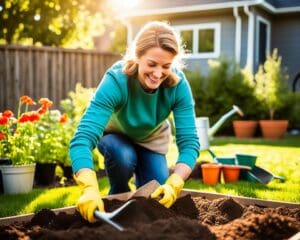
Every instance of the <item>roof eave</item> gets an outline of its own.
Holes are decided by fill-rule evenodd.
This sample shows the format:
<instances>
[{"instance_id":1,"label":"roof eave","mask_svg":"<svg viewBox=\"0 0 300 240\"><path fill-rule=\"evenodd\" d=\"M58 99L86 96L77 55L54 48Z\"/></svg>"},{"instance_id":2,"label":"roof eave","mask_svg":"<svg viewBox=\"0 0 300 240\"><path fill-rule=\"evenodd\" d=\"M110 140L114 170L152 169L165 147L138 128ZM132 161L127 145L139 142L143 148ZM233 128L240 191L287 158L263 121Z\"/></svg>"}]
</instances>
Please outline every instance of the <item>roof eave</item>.
<instances>
[{"instance_id":1,"label":"roof eave","mask_svg":"<svg viewBox=\"0 0 300 240\"><path fill-rule=\"evenodd\" d=\"M300 11L300 7L296 7L276 8L263 0L250 0L248 1L235 1L224 3L218 3L201 5L197 5L181 7L164 8L162 9L140 10L137 12L126 13L121 16L124 18L129 18L149 16L158 15L172 14L192 12L212 10L226 9L231 8L249 6L254 6L259 5L263 7L267 10L275 14L286 13L298 12Z\"/></svg>"}]
</instances>

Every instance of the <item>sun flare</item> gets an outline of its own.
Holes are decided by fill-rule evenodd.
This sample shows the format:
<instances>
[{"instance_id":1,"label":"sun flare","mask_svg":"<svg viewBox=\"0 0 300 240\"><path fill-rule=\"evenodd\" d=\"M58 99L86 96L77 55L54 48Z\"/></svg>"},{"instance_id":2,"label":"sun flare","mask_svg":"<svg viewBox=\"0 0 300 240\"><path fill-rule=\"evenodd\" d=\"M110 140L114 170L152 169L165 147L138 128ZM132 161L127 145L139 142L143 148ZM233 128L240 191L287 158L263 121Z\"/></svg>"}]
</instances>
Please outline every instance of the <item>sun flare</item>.
<instances>
[{"instance_id":1,"label":"sun flare","mask_svg":"<svg viewBox=\"0 0 300 240\"><path fill-rule=\"evenodd\" d=\"M118 10L119 11L130 10L134 8L139 2L139 0L112 0L111 3L114 9Z\"/></svg>"}]
</instances>

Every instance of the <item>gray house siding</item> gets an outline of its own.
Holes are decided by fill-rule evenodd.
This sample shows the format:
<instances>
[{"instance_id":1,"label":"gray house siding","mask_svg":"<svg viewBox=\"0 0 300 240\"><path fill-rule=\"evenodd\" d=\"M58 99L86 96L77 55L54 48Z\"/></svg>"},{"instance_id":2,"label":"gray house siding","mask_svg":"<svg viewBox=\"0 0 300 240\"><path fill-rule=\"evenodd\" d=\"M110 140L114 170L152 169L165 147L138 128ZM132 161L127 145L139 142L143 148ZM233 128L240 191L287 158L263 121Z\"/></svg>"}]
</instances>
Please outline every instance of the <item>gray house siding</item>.
<instances>
[{"instance_id":1,"label":"gray house siding","mask_svg":"<svg viewBox=\"0 0 300 240\"><path fill-rule=\"evenodd\" d=\"M143 0L140 7L141 13L133 14L128 18L131 23L134 37L142 25L151 20L165 20L169 22L174 26L178 25L210 23L220 23L221 28L220 39L220 56L224 55L230 59L235 59L236 55L236 19L234 15L234 8L238 8L241 24L240 61L240 65L243 69L249 62L249 66L254 73L258 70L259 64L264 61L263 52L265 48L270 54L276 47L283 61L283 66L287 67L289 74L289 85L292 86L295 77L300 71L300 13L300 1L292 0L270 0L260 1L242 0L238 1L230 0L157 0L149 1ZM188 68L192 70L199 70L203 74L208 73L208 58L198 58L194 55L185 59ZM258 19L265 24L260 24L263 34L263 40L269 33L270 41L265 45L259 43L258 24ZM249 20L253 18L253 28L250 33L250 43L248 37L249 33L248 29L249 25ZM296 90L300 90L299 82ZM269 26L270 32L266 30ZM250 11L249 15L246 13Z\"/></svg>"},{"instance_id":2,"label":"gray house siding","mask_svg":"<svg viewBox=\"0 0 300 240\"><path fill-rule=\"evenodd\" d=\"M139 29L147 22L153 20L164 20L169 22L172 26L176 26L192 24L220 23L221 27L220 56L224 55L225 56L230 59L235 59L235 19L231 10L230 11L226 11L221 14L217 13L219 14L196 13L192 16L188 18L185 16L171 16L167 18L155 17L149 18L139 18L139 22L134 22L133 27L133 36L135 36ZM197 71L198 69L203 74L207 74L208 70L208 65L207 58L186 58L184 60L188 69Z\"/></svg>"},{"instance_id":3,"label":"gray house siding","mask_svg":"<svg viewBox=\"0 0 300 240\"><path fill-rule=\"evenodd\" d=\"M300 17L299 13L294 15L283 15L277 16L273 19L272 26L272 40L271 44L272 48L278 48L279 53L282 57L283 65L288 66L288 72L290 77L289 80L291 86L293 81L297 73L300 72ZM298 90L299 88L299 82L298 85Z\"/></svg>"},{"instance_id":4,"label":"gray house siding","mask_svg":"<svg viewBox=\"0 0 300 240\"><path fill-rule=\"evenodd\" d=\"M221 28L220 55L223 55L231 59L234 59L235 50L234 46L235 42L234 35L235 31L234 24L234 16L230 13L223 14L222 16L216 15L203 16L199 12L198 17L187 19L178 19L170 20L171 25L175 26L179 25L188 24L202 24L219 22L221 24ZM188 69L193 70L197 70L199 69L202 74L207 74L208 70L208 65L207 58L188 58L184 59Z\"/></svg>"}]
</instances>

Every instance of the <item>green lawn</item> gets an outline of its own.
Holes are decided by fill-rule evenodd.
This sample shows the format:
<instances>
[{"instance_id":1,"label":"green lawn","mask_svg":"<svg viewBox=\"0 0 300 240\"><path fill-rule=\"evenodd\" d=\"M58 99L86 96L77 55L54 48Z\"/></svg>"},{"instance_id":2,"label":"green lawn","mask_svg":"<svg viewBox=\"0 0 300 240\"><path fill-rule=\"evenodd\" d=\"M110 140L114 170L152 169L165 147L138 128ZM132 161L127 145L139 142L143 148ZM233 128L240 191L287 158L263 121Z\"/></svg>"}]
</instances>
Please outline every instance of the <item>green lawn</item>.
<instances>
[{"instance_id":1,"label":"green lawn","mask_svg":"<svg viewBox=\"0 0 300 240\"><path fill-rule=\"evenodd\" d=\"M211 141L211 149L219 156L228 156L237 153L246 153L258 155L257 165L270 171L274 174L283 176L287 179L284 183L274 180L266 185L256 183L244 182L239 182L232 184L218 184L214 186L209 186L202 184L200 180L188 180L185 185L186 188L226 194L266 199L300 203L300 136L287 136L284 140L268 141L257 138L249 140L239 140L235 138L219 137ZM43 208L57 208L74 205L79 195L79 189L75 186L50 189L35 189L31 192L27 194L9 195L4 194L0 195L0 217L16 215L35 212ZM174 164L178 154L175 145L172 145L167 157L169 166ZM107 178L101 178L99 182L102 195L107 195L109 186ZM199 161L211 161L212 159L206 150L200 153Z\"/></svg>"}]
</instances>

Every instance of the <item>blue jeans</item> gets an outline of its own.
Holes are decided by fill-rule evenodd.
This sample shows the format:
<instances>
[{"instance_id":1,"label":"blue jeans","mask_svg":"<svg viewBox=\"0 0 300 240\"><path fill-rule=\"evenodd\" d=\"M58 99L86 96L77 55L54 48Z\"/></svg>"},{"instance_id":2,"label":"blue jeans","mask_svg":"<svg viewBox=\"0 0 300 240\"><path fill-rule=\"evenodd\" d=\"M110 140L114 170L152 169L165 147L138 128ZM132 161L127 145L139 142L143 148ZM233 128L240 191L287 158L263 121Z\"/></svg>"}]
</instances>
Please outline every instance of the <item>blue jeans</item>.
<instances>
[{"instance_id":1,"label":"blue jeans","mask_svg":"<svg viewBox=\"0 0 300 240\"><path fill-rule=\"evenodd\" d=\"M130 191L128 184L128 182L134 173L136 186L139 187L150 181L156 179L160 184L164 184L169 175L166 158L166 156L162 154L154 152L134 143L128 137L118 134L109 134L104 135L98 144L98 149L104 157L105 168L110 184L110 189L109 194L116 194Z\"/></svg>"}]
</instances>

